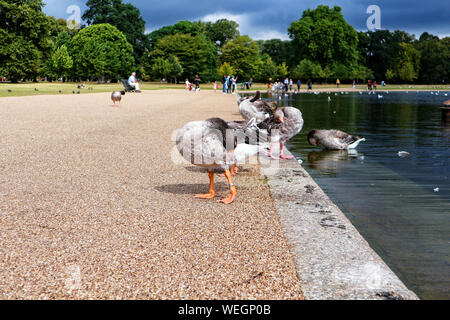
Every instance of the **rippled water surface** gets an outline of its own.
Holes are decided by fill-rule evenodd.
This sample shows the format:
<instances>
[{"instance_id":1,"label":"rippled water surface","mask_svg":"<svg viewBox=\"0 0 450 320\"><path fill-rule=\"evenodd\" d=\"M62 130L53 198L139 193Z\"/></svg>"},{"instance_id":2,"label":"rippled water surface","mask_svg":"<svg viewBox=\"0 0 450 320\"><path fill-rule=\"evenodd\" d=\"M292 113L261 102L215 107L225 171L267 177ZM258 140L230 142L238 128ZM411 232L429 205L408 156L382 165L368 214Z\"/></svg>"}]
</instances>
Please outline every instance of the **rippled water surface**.
<instances>
[{"instance_id":1,"label":"rippled water surface","mask_svg":"<svg viewBox=\"0 0 450 320\"><path fill-rule=\"evenodd\" d=\"M303 166L330 197L343 211L374 249L408 286L423 299L450 299L450 122L443 122L440 108L445 100L450 99L450 92L441 92L437 95L429 92L415 92L379 92L374 95L363 93L336 94L331 93L291 95L282 99L282 104L298 107L302 111L305 122L302 132L290 143L289 148L296 156L304 161ZM360 145L355 155L347 152L324 151L307 143L306 136L311 129L337 129L366 138L366 142ZM401 151L407 151L411 155L403 159L397 154Z\"/></svg>"}]
</instances>

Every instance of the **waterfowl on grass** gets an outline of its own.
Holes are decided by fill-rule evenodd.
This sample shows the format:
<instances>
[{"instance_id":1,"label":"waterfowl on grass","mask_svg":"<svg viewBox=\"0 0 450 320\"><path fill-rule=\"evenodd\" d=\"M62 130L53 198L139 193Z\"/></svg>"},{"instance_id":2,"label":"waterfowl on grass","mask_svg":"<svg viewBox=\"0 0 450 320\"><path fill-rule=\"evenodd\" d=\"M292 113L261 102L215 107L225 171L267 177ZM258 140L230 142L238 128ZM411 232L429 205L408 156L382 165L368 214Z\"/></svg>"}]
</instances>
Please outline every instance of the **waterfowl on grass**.
<instances>
[{"instance_id":1,"label":"waterfowl on grass","mask_svg":"<svg viewBox=\"0 0 450 320\"><path fill-rule=\"evenodd\" d=\"M182 157L194 165L205 168L208 172L210 182L209 193L196 195L195 198L202 199L212 199L217 195L214 186L214 169L223 169L229 185L230 191L230 196L218 202L230 204L236 199L237 190L232 181L232 169L238 163L244 161L246 158L265 151L259 144L251 145L245 143L240 143L238 138L239 130L247 135L255 134L257 130L254 118L249 123L233 122L227 122L219 118L214 118L202 121L196 121L188 123L177 132L176 143L177 148Z\"/></svg>"},{"instance_id":2,"label":"waterfowl on grass","mask_svg":"<svg viewBox=\"0 0 450 320\"><path fill-rule=\"evenodd\" d=\"M341 150L356 149L360 143L366 141L365 139L357 136L353 136L341 131L337 130L313 130L309 132L307 139L309 143L314 146L318 145L322 145L325 149L332 150Z\"/></svg>"}]
</instances>

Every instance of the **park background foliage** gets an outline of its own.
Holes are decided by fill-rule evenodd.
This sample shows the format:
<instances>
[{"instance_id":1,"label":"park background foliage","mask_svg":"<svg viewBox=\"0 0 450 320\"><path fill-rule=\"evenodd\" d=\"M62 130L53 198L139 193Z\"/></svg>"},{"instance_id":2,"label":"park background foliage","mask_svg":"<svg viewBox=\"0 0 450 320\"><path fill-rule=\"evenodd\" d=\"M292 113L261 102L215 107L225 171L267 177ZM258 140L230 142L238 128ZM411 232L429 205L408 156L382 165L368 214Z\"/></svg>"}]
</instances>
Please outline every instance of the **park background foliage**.
<instances>
[{"instance_id":1,"label":"park background foliage","mask_svg":"<svg viewBox=\"0 0 450 320\"><path fill-rule=\"evenodd\" d=\"M343 82L348 81L383 80L391 82L424 83L448 83L450 76L450 37L441 38L424 32L419 39L403 31L380 30L372 32L358 32L346 22L340 8L321 5L314 9L305 10L299 19L292 22L287 31L291 40L284 41L279 39L255 41L246 35L240 35L238 23L225 19L214 22L190 21L181 21L173 25L163 27L150 33L145 33L145 22L138 8L121 0L87 0L87 8L82 17L86 24L79 30L69 28L66 20L47 16L42 10L44 4L42 0L0 0L0 76L12 82L35 81L44 77L50 81L59 80L83 81L88 80L102 82L126 77L133 71L137 71L139 77L145 81L166 79L175 82L192 79L198 74L204 82L219 80L225 74L238 76L238 81L247 81L252 77L254 81L265 82L271 79L290 77L296 79L329 82L338 78Z\"/></svg>"}]
</instances>

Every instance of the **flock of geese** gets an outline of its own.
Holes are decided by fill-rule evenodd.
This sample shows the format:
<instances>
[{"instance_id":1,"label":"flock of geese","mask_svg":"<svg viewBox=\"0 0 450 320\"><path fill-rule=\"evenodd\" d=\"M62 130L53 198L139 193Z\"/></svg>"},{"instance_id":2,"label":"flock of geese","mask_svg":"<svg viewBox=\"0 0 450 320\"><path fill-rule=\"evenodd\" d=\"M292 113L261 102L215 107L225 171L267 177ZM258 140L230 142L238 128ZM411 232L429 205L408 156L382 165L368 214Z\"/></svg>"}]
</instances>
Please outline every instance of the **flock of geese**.
<instances>
[{"instance_id":1,"label":"flock of geese","mask_svg":"<svg viewBox=\"0 0 450 320\"><path fill-rule=\"evenodd\" d=\"M275 102L262 100L259 92L253 97L238 98L238 104L240 113L245 121L234 121L228 122L219 118L213 118L201 121L189 122L176 132L176 146L182 157L192 164L206 169L210 180L209 193L195 195L199 199L213 199L216 195L214 184L214 175L216 170L223 170L229 185L230 195L226 198L219 201L220 203L231 204L236 198L237 190L232 180L232 176L238 173L237 165L244 163L247 158L259 154L264 154L275 160L294 158L283 154L285 143L301 132L304 122L300 109L290 107L280 107ZM308 140L311 145L321 145L327 149L335 150L354 149L365 139L336 130L313 130L308 135ZM279 150L279 157L274 154L275 150Z\"/></svg>"}]
</instances>

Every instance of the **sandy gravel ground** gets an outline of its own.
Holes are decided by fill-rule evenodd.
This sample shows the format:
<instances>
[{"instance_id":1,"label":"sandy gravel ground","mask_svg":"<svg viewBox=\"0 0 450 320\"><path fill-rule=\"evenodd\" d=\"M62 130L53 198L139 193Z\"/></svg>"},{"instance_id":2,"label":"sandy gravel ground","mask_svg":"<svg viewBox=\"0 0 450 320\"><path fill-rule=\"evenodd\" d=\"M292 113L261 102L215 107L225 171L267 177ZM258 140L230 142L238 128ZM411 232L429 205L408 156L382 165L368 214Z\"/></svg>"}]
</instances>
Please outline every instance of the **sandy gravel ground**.
<instances>
[{"instance_id":1,"label":"sandy gravel ground","mask_svg":"<svg viewBox=\"0 0 450 320\"><path fill-rule=\"evenodd\" d=\"M175 144L171 140L172 132L187 122L217 116L230 120L239 118L235 97L212 92L188 93L181 90L167 90L125 95L121 109L112 107L109 94L0 98L0 299L300 299L302 295L293 260L267 185L256 169L249 166L235 181L239 191L237 201L230 206L194 199L194 194L208 192L208 176L194 167L173 164L170 154ZM220 197L229 196L225 179L216 177L216 186Z\"/></svg>"}]
</instances>

